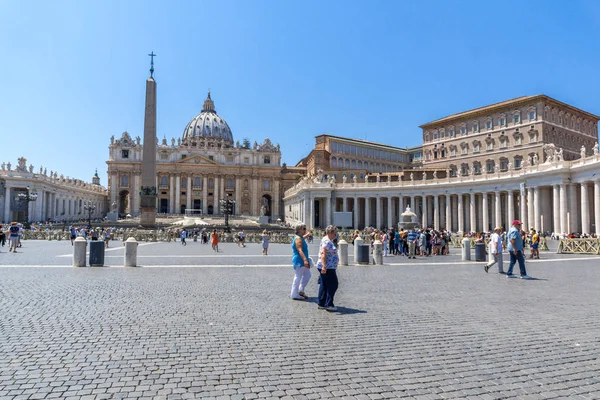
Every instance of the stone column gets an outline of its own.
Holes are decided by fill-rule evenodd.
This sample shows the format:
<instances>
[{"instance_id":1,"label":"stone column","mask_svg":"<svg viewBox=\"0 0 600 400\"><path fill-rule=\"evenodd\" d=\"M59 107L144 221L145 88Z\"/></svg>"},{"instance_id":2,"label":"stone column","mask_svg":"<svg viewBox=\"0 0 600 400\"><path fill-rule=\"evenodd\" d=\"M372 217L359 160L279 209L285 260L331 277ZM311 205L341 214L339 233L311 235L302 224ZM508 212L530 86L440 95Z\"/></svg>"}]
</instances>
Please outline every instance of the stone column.
<instances>
[{"instance_id":1,"label":"stone column","mask_svg":"<svg viewBox=\"0 0 600 400\"><path fill-rule=\"evenodd\" d=\"M180 214L181 208L181 197L180 199L181 191L181 175L178 173L175 178L175 212L176 214Z\"/></svg>"},{"instance_id":2,"label":"stone column","mask_svg":"<svg viewBox=\"0 0 600 400\"><path fill-rule=\"evenodd\" d=\"M258 188L258 178L256 177L252 177L252 181L251 186L252 184L251 213L253 215L259 215L259 200L258 195L259 197ZM312 204L310 209L313 210L314 206L314 204ZM312 214L307 217L312 219ZM304 222L308 223L308 221ZM312 229L312 225L311 223L311 227ZM308 229L308 224L307 227Z\"/></svg>"},{"instance_id":3,"label":"stone column","mask_svg":"<svg viewBox=\"0 0 600 400\"><path fill-rule=\"evenodd\" d=\"M169 194L169 206L170 212L171 214L175 213L175 182L174 175L172 174L170 175Z\"/></svg>"},{"instance_id":4,"label":"stone column","mask_svg":"<svg viewBox=\"0 0 600 400\"><path fill-rule=\"evenodd\" d=\"M434 229L439 231L440 227L439 218L440 213L439 206L439 195L435 194L437 195L434 195L433 213L434 217L433 219Z\"/></svg>"},{"instance_id":5,"label":"stone column","mask_svg":"<svg viewBox=\"0 0 600 400\"><path fill-rule=\"evenodd\" d=\"M475 193L471 192L470 195L470 204L469 202L470 207L469 208L470 212L469 217L470 215L470 230L471 232L475 232L477 231L476 220L476 202Z\"/></svg>"},{"instance_id":6,"label":"stone column","mask_svg":"<svg viewBox=\"0 0 600 400\"><path fill-rule=\"evenodd\" d=\"M398 222L400 222L401 216L401 215L403 212L403 196L401 195L399 195L398 210ZM396 225L395 227L397 230L398 226L398 225Z\"/></svg>"},{"instance_id":7,"label":"stone column","mask_svg":"<svg viewBox=\"0 0 600 400\"><path fill-rule=\"evenodd\" d=\"M464 234L464 219L463 198L463 194L459 192L458 197L458 232L460 232Z\"/></svg>"},{"instance_id":8,"label":"stone column","mask_svg":"<svg viewBox=\"0 0 600 400\"><path fill-rule=\"evenodd\" d=\"M359 207L358 198L356 195L354 198L353 210L354 228L354 229L358 229L359 223Z\"/></svg>"},{"instance_id":9,"label":"stone column","mask_svg":"<svg viewBox=\"0 0 600 400\"><path fill-rule=\"evenodd\" d=\"M186 209L192 209L193 187L192 189L192 178L190 174L188 174L187 179L186 201Z\"/></svg>"},{"instance_id":10,"label":"stone column","mask_svg":"<svg viewBox=\"0 0 600 400\"><path fill-rule=\"evenodd\" d=\"M427 202L427 217L428 215L427 224L430 227L434 226L433 225L433 217L434 213L433 206L433 196L431 196Z\"/></svg>"},{"instance_id":11,"label":"stone column","mask_svg":"<svg viewBox=\"0 0 600 400\"><path fill-rule=\"evenodd\" d=\"M581 233L590 233L590 226L588 193L587 184L586 182L581 182L581 218L582 226Z\"/></svg>"},{"instance_id":12,"label":"stone column","mask_svg":"<svg viewBox=\"0 0 600 400\"><path fill-rule=\"evenodd\" d=\"M117 197L118 199L118 177L116 172L111 173L110 186L110 203L109 208L112 212L112 204L116 202L118 205Z\"/></svg>"},{"instance_id":13,"label":"stone column","mask_svg":"<svg viewBox=\"0 0 600 400\"><path fill-rule=\"evenodd\" d=\"M303 208L303 212L301 217L301 221L309 227L308 222L308 217L310 214L310 202L311 204L310 198L310 194L306 194L306 198L304 200Z\"/></svg>"},{"instance_id":14,"label":"stone column","mask_svg":"<svg viewBox=\"0 0 600 400\"><path fill-rule=\"evenodd\" d=\"M348 212L348 198L346 197L342 197L342 212Z\"/></svg>"},{"instance_id":15,"label":"stone column","mask_svg":"<svg viewBox=\"0 0 600 400\"><path fill-rule=\"evenodd\" d=\"M235 215L241 215L242 197L241 185L242 183L239 177L236 177L235 184L235 200L236 204L235 205Z\"/></svg>"},{"instance_id":16,"label":"stone column","mask_svg":"<svg viewBox=\"0 0 600 400\"><path fill-rule=\"evenodd\" d=\"M136 216L141 214L140 196L141 186L140 181L140 177L139 173L135 173L134 175L133 184L133 200L132 215ZM99 210L100 207L97 207L96 210Z\"/></svg>"},{"instance_id":17,"label":"stone column","mask_svg":"<svg viewBox=\"0 0 600 400\"><path fill-rule=\"evenodd\" d=\"M534 204L534 188L529 187L531 188L528 188L528 197L527 195L528 209L527 218L529 225L523 227L526 232L529 232L530 227L535 225Z\"/></svg>"},{"instance_id":18,"label":"stone column","mask_svg":"<svg viewBox=\"0 0 600 400\"><path fill-rule=\"evenodd\" d=\"M502 225L501 201L501 194L498 190L495 193L495 225L498 226Z\"/></svg>"},{"instance_id":19,"label":"stone column","mask_svg":"<svg viewBox=\"0 0 600 400\"><path fill-rule=\"evenodd\" d=\"M273 178L272 182L273 186L273 219L276 220L280 217L280 192L279 188L280 182L274 178ZM330 218L330 221L332 221L332 218Z\"/></svg>"},{"instance_id":20,"label":"stone column","mask_svg":"<svg viewBox=\"0 0 600 400\"><path fill-rule=\"evenodd\" d=\"M206 175L205 174L202 178L202 210L203 214L207 214L208 210L208 179Z\"/></svg>"},{"instance_id":21,"label":"stone column","mask_svg":"<svg viewBox=\"0 0 600 400\"><path fill-rule=\"evenodd\" d=\"M560 195L559 193L560 200L559 204L560 220L560 233L568 233L567 218L568 203L567 202L567 188L565 183L560 183Z\"/></svg>"},{"instance_id":22,"label":"stone column","mask_svg":"<svg viewBox=\"0 0 600 400\"><path fill-rule=\"evenodd\" d=\"M445 229L449 231L452 231L452 217L451 219L452 213L451 211L452 207L452 199L450 194L446 194L445 198L446 210Z\"/></svg>"},{"instance_id":23,"label":"stone column","mask_svg":"<svg viewBox=\"0 0 600 400\"><path fill-rule=\"evenodd\" d=\"M42 191L38 192L38 197L35 203L35 208L34 221L43 221L44 217L43 213L44 209L43 207L45 202L45 191L41 190Z\"/></svg>"},{"instance_id":24,"label":"stone column","mask_svg":"<svg viewBox=\"0 0 600 400\"><path fill-rule=\"evenodd\" d=\"M382 214L381 207L382 209L381 204L382 198L380 197L376 197L376 229L381 229L382 222L381 221Z\"/></svg>"},{"instance_id":25,"label":"stone column","mask_svg":"<svg viewBox=\"0 0 600 400\"><path fill-rule=\"evenodd\" d=\"M218 176L214 176L213 179L214 186L213 187L213 214L219 214L219 185L220 177Z\"/></svg>"},{"instance_id":26,"label":"stone column","mask_svg":"<svg viewBox=\"0 0 600 400\"><path fill-rule=\"evenodd\" d=\"M412 195L410 197L410 206L411 210L415 213L417 213L417 209L415 203L415 197L416 196Z\"/></svg>"},{"instance_id":27,"label":"stone column","mask_svg":"<svg viewBox=\"0 0 600 400\"><path fill-rule=\"evenodd\" d=\"M600 237L600 181L596 180L595 182L594 180L594 215L595 229L595 233L597 237Z\"/></svg>"},{"instance_id":28,"label":"stone column","mask_svg":"<svg viewBox=\"0 0 600 400\"><path fill-rule=\"evenodd\" d=\"M561 230L560 223L560 189L559 185L553 185L553 205L552 209L553 217L553 226L552 230L556 233L560 233L560 228Z\"/></svg>"},{"instance_id":29,"label":"stone column","mask_svg":"<svg viewBox=\"0 0 600 400\"><path fill-rule=\"evenodd\" d=\"M388 211L387 220L387 227L388 229L393 227L392 216L393 218L393 208L394 210L393 203L393 199L390 195L389 197L387 197L388 206L387 211Z\"/></svg>"},{"instance_id":30,"label":"stone column","mask_svg":"<svg viewBox=\"0 0 600 400\"><path fill-rule=\"evenodd\" d=\"M490 227L489 226L489 218L488 197L488 193L483 191L482 196L482 215L483 231L485 232L489 231Z\"/></svg>"},{"instance_id":31,"label":"stone column","mask_svg":"<svg viewBox=\"0 0 600 400\"><path fill-rule=\"evenodd\" d=\"M539 232L541 227L541 217L540 196L539 187L535 187L534 190L534 223L533 221L534 229L538 232Z\"/></svg>"},{"instance_id":32,"label":"stone column","mask_svg":"<svg viewBox=\"0 0 600 400\"><path fill-rule=\"evenodd\" d=\"M309 207L308 208L308 213L306 217L305 223L307 227L307 229L313 229L314 227L314 204L315 198L309 195L308 198Z\"/></svg>"},{"instance_id":33,"label":"stone column","mask_svg":"<svg viewBox=\"0 0 600 400\"><path fill-rule=\"evenodd\" d=\"M519 219L523 224L523 226L527 227L527 207L526 190L524 190L519 192L520 198L520 214ZM509 224L512 224L512 221L509 221ZM506 227L505 230L506 230L510 227Z\"/></svg>"},{"instance_id":34,"label":"stone column","mask_svg":"<svg viewBox=\"0 0 600 400\"><path fill-rule=\"evenodd\" d=\"M325 203L325 227L326 227L331 224L332 224L332 210L331 199L330 197L326 197L322 199Z\"/></svg>"},{"instance_id":35,"label":"stone column","mask_svg":"<svg viewBox=\"0 0 600 400\"><path fill-rule=\"evenodd\" d=\"M369 227L370 225L370 206L369 201L370 203L370 199L369 197L365 197L365 227Z\"/></svg>"},{"instance_id":36,"label":"stone column","mask_svg":"<svg viewBox=\"0 0 600 400\"><path fill-rule=\"evenodd\" d=\"M579 208L577 193L577 184L572 182L569 186L569 198L568 202L569 206L569 232L567 233L574 232L582 232L579 228L579 217L578 206Z\"/></svg>"},{"instance_id":37,"label":"stone column","mask_svg":"<svg viewBox=\"0 0 600 400\"><path fill-rule=\"evenodd\" d=\"M422 212L421 219L422 219L421 224L423 228L427 228L428 226L428 222L427 224L428 219L427 210L427 196L423 195L422 197L421 195L421 214Z\"/></svg>"},{"instance_id":38,"label":"stone column","mask_svg":"<svg viewBox=\"0 0 600 400\"><path fill-rule=\"evenodd\" d=\"M514 195L512 190L509 190L507 194L507 199L508 207L507 205L508 211L508 215L506 223L507 227L511 225L513 220L515 219L514 204Z\"/></svg>"}]
</instances>

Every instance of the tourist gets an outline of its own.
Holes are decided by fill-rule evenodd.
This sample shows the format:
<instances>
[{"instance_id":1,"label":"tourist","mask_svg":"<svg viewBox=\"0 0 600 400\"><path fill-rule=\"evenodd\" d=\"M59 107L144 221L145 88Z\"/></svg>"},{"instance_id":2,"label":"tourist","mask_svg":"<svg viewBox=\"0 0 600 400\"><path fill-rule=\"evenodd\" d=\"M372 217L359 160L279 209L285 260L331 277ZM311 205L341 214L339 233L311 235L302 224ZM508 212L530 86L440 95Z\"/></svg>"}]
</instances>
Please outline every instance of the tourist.
<instances>
[{"instance_id":1,"label":"tourist","mask_svg":"<svg viewBox=\"0 0 600 400\"><path fill-rule=\"evenodd\" d=\"M387 257L388 255L388 235L386 231L382 231L381 237L381 241L383 245L383 257Z\"/></svg>"},{"instance_id":2,"label":"tourist","mask_svg":"<svg viewBox=\"0 0 600 400\"><path fill-rule=\"evenodd\" d=\"M318 304L318 309L324 309L333 312L337 311L337 308L334 304L334 297L338 287L338 280L336 271L339 261L338 251L333 242L337 231L336 226L330 225L325 230L326 235L322 239L320 248L319 259L317 263L317 268L320 272L320 282Z\"/></svg>"},{"instance_id":3,"label":"tourist","mask_svg":"<svg viewBox=\"0 0 600 400\"><path fill-rule=\"evenodd\" d=\"M188 244L186 243L187 231L184 229L183 229L180 236L181 238L181 244L182 246L186 246Z\"/></svg>"},{"instance_id":4,"label":"tourist","mask_svg":"<svg viewBox=\"0 0 600 400\"><path fill-rule=\"evenodd\" d=\"M497 263L498 263L498 274L505 274L503 269L502 240L500 234L502 231L502 227L496 227L493 234L491 236L489 244L489 262L484 265L484 269L487 274L490 267Z\"/></svg>"},{"instance_id":5,"label":"tourist","mask_svg":"<svg viewBox=\"0 0 600 400\"><path fill-rule=\"evenodd\" d=\"M295 271L295 272L290 295L293 300L304 300L308 298L304 291L311 277L309 256L308 251L308 245L306 240L309 236L311 232L307 232L306 224L297 224L295 231L295 236L292 242L292 265Z\"/></svg>"},{"instance_id":6,"label":"tourist","mask_svg":"<svg viewBox=\"0 0 600 400\"><path fill-rule=\"evenodd\" d=\"M531 243L531 247L530 258L534 258L539 259L539 251L540 237L538 233L537 233L535 229L533 229L532 232Z\"/></svg>"},{"instance_id":7,"label":"tourist","mask_svg":"<svg viewBox=\"0 0 600 400\"><path fill-rule=\"evenodd\" d=\"M109 246L109 243L111 234L110 233L110 229L108 228L107 227L104 231L104 239L106 248L110 247Z\"/></svg>"},{"instance_id":8,"label":"tourist","mask_svg":"<svg viewBox=\"0 0 600 400\"><path fill-rule=\"evenodd\" d=\"M514 220L508 234L508 249L510 257L510 261L509 268L506 274L507 278L514 278L513 272L513 268L516 262L518 262L520 270L521 279L532 279L526 272L525 263L523 253L523 239L520 232L522 223L518 220Z\"/></svg>"},{"instance_id":9,"label":"tourist","mask_svg":"<svg viewBox=\"0 0 600 400\"><path fill-rule=\"evenodd\" d=\"M9 230L9 237L10 243L9 252L17 252L16 249L18 244L19 236L19 227L17 226L17 222L12 222L10 227Z\"/></svg>"},{"instance_id":10,"label":"tourist","mask_svg":"<svg viewBox=\"0 0 600 400\"><path fill-rule=\"evenodd\" d=\"M416 259L416 255L415 257L417 243L419 236L415 231L415 229L414 228L409 231L407 235L408 253L408 258L411 259Z\"/></svg>"},{"instance_id":11,"label":"tourist","mask_svg":"<svg viewBox=\"0 0 600 400\"><path fill-rule=\"evenodd\" d=\"M211 235L211 242L213 251L218 252L218 245L219 239L218 234L216 228Z\"/></svg>"},{"instance_id":12,"label":"tourist","mask_svg":"<svg viewBox=\"0 0 600 400\"><path fill-rule=\"evenodd\" d=\"M243 230L241 230L238 234L238 246L241 247L246 247L245 244L245 234Z\"/></svg>"},{"instance_id":13,"label":"tourist","mask_svg":"<svg viewBox=\"0 0 600 400\"><path fill-rule=\"evenodd\" d=\"M261 237L262 241L262 253L264 256L268 255L269 240L269 236L267 231L266 228L263 232Z\"/></svg>"},{"instance_id":14,"label":"tourist","mask_svg":"<svg viewBox=\"0 0 600 400\"><path fill-rule=\"evenodd\" d=\"M77 231L75 227L74 226L70 226L70 232L71 244L73 245L75 238L76 240L77 235Z\"/></svg>"},{"instance_id":15,"label":"tourist","mask_svg":"<svg viewBox=\"0 0 600 400\"><path fill-rule=\"evenodd\" d=\"M6 236L3 229L3 225L1 223L0 225L0 244L3 248L5 246Z\"/></svg>"}]
</instances>

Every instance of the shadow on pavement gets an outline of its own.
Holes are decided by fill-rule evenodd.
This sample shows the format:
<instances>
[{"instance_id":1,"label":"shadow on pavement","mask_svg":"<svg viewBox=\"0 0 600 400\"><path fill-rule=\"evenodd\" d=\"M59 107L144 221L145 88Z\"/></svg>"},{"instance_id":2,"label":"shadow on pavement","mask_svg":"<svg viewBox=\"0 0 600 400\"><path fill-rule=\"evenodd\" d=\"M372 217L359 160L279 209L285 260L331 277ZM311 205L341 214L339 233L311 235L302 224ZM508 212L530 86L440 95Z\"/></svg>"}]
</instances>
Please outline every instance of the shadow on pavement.
<instances>
[{"instance_id":1,"label":"shadow on pavement","mask_svg":"<svg viewBox=\"0 0 600 400\"><path fill-rule=\"evenodd\" d=\"M337 310L338 309L336 313L341 314L358 314L367 313L367 311L344 307L337 306Z\"/></svg>"}]
</instances>

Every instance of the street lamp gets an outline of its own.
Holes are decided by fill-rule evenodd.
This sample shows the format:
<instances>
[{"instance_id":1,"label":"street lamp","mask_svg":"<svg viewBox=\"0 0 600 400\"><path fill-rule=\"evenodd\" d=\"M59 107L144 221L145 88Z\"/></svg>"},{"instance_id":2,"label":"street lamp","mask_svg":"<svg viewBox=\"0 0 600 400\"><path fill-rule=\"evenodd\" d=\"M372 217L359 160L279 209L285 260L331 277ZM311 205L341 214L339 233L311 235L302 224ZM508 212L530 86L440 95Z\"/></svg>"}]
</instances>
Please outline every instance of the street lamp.
<instances>
[{"instance_id":1,"label":"street lamp","mask_svg":"<svg viewBox=\"0 0 600 400\"><path fill-rule=\"evenodd\" d=\"M229 215L233 214L233 209L235 202L235 201L229 199L230 194L228 192L227 197L227 199L224 199L220 200L220 210L223 215L224 213L225 219L225 231L229 231L228 219Z\"/></svg>"},{"instance_id":2,"label":"street lamp","mask_svg":"<svg viewBox=\"0 0 600 400\"><path fill-rule=\"evenodd\" d=\"M25 203L25 207L27 218L26 216L26 221L29 222L29 203L37 200L38 194L35 192L30 192L29 189L26 189L26 192L21 192L17 194L16 199L21 202Z\"/></svg>"},{"instance_id":3,"label":"street lamp","mask_svg":"<svg viewBox=\"0 0 600 400\"><path fill-rule=\"evenodd\" d=\"M90 203L86 202L85 204L84 202L84 212L85 210L88 214L88 226L91 230L92 227L91 222L91 214L95 212L96 208L96 206Z\"/></svg>"}]
</instances>

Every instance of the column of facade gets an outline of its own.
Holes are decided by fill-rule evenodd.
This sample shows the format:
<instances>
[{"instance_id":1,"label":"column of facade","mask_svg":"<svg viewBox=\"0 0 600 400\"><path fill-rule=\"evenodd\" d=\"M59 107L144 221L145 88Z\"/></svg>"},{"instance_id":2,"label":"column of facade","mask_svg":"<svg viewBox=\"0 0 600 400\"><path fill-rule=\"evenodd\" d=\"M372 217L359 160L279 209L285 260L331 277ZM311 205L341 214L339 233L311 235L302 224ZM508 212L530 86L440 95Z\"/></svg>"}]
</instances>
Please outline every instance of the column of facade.
<instances>
[{"instance_id":1,"label":"column of facade","mask_svg":"<svg viewBox=\"0 0 600 400\"><path fill-rule=\"evenodd\" d=\"M589 233L590 229L589 206L588 198L589 200L588 194L587 183L582 181L581 186L581 220L582 224L581 233Z\"/></svg>"},{"instance_id":2,"label":"column of facade","mask_svg":"<svg viewBox=\"0 0 600 400\"><path fill-rule=\"evenodd\" d=\"M475 232L477 231L476 222L476 212L475 193L471 192L470 195L470 201L469 205L470 205L469 209L470 213L470 230L471 232Z\"/></svg>"},{"instance_id":3,"label":"column of facade","mask_svg":"<svg viewBox=\"0 0 600 400\"><path fill-rule=\"evenodd\" d=\"M527 217L529 225L523 227L525 231L529 231L529 228L535 224L534 203L534 188L529 187L531 188L528 188L528 197L527 195L528 210Z\"/></svg>"},{"instance_id":4,"label":"column of facade","mask_svg":"<svg viewBox=\"0 0 600 400\"><path fill-rule=\"evenodd\" d=\"M440 214L439 205L439 195L435 194L433 198L434 202L433 203L433 210L434 216L433 221L434 229L439 231L440 227L439 214Z\"/></svg>"},{"instance_id":5,"label":"column of facade","mask_svg":"<svg viewBox=\"0 0 600 400\"><path fill-rule=\"evenodd\" d=\"M403 201L404 199L402 195L399 195L398 210L398 221L402 220L401 219L401 215L403 212ZM396 227L397 229L397 224Z\"/></svg>"},{"instance_id":6,"label":"column of facade","mask_svg":"<svg viewBox=\"0 0 600 400\"><path fill-rule=\"evenodd\" d=\"M370 199L369 197L365 197L365 227L369 227L370 225Z\"/></svg>"},{"instance_id":7,"label":"column of facade","mask_svg":"<svg viewBox=\"0 0 600 400\"><path fill-rule=\"evenodd\" d=\"M552 231L556 233L561 232L560 221L560 189L559 185L553 185L553 203L552 208L553 220L553 224Z\"/></svg>"},{"instance_id":8,"label":"column of facade","mask_svg":"<svg viewBox=\"0 0 600 400\"><path fill-rule=\"evenodd\" d=\"M219 200L219 183L220 177L218 176L214 176L213 181L214 185L213 188L213 214L218 214L220 213Z\"/></svg>"},{"instance_id":9,"label":"column of facade","mask_svg":"<svg viewBox=\"0 0 600 400\"><path fill-rule=\"evenodd\" d=\"M348 212L348 198L346 197L342 197L342 212Z\"/></svg>"},{"instance_id":10,"label":"column of facade","mask_svg":"<svg viewBox=\"0 0 600 400\"><path fill-rule=\"evenodd\" d=\"M527 204L526 191L525 189L521 191L520 192L520 214L519 219L523 224L523 228L524 226L526 230L527 224ZM507 232L510 227L505 227L505 229ZM512 221L509 221L510 224L512 224Z\"/></svg>"},{"instance_id":11,"label":"column of facade","mask_svg":"<svg viewBox=\"0 0 600 400\"><path fill-rule=\"evenodd\" d=\"M314 201L315 199L309 195L308 196L308 212L306 218L304 222L309 230L314 228Z\"/></svg>"},{"instance_id":12,"label":"column of facade","mask_svg":"<svg viewBox=\"0 0 600 400\"><path fill-rule=\"evenodd\" d=\"M45 196L46 192L42 190L42 191L38 192L38 195L35 206L34 221L44 221L44 217L43 213L44 209L43 207L45 202Z\"/></svg>"},{"instance_id":13,"label":"column of facade","mask_svg":"<svg viewBox=\"0 0 600 400\"><path fill-rule=\"evenodd\" d=\"M381 224L382 226L381 219L382 215L381 204L382 198L380 197L376 197L376 229L381 229Z\"/></svg>"},{"instance_id":14,"label":"column of facade","mask_svg":"<svg viewBox=\"0 0 600 400\"><path fill-rule=\"evenodd\" d=\"M498 226L502 225L502 221L501 202L501 194L498 190L495 193L495 225Z\"/></svg>"},{"instance_id":15,"label":"column of facade","mask_svg":"<svg viewBox=\"0 0 600 400\"><path fill-rule=\"evenodd\" d=\"M600 181L596 180L595 182L594 180L594 215L595 229L595 233L597 237L600 237Z\"/></svg>"},{"instance_id":16,"label":"column of facade","mask_svg":"<svg viewBox=\"0 0 600 400\"><path fill-rule=\"evenodd\" d=\"M253 178L252 176L252 184L251 182L252 187L251 210L251 215L258 215L259 213L259 207L260 207L258 199L258 179L255 175ZM307 218L312 219L312 215L312 211L314 207L314 204L312 204L310 209L311 213ZM309 221L305 221L306 224ZM312 223L311 226L312 228Z\"/></svg>"},{"instance_id":17,"label":"column of facade","mask_svg":"<svg viewBox=\"0 0 600 400\"><path fill-rule=\"evenodd\" d=\"M192 209L192 199L193 195L192 182L192 178L190 174L188 174L187 179L186 199L186 209Z\"/></svg>"},{"instance_id":18,"label":"column of facade","mask_svg":"<svg viewBox=\"0 0 600 400\"><path fill-rule=\"evenodd\" d=\"M303 213L302 211L301 221L308 226L308 215L310 215L310 194L307 193L304 202Z\"/></svg>"},{"instance_id":19,"label":"column of facade","mask_svg":"<svg viewBox=\"0 0 600 400\"><path fill-rule=\"evenodd\" d=\"M359 214L358 201L358 197L356 196L354 196L353 211L353 217L354 223L353 225L354 229L358 229L359 223Z\"/></svg>"},{"instance_id":20,"label":"column of facade","mask_svg":"<svg viewBox=\"0 0 600 400\"><path fill-rule=\"evenodd\" d=\"M174 174L170 174L169 185L169 209L171 214L175 213L175 179Z\"/></svg>"},{"instance_id":21,"label":"column of facade","mask_svg":"<svg viewBox=\"0 0 600 400\"><path fill-rule=\"evenodd\" d=\"M273 211L272 215L275 220L280 217L280 188L279 186L280 182L274 179L273 180L273 188L274 194L273 199L274 203L273 206Z\"/></svg>"},{"instance_id":22,"label":"column of facade","mask_svg":"<svg viewBox=\"0 0 600 400\"><path fill-rule=\"evenodd\" d=\"M181 210L181 201L180 197L181 193L181 175L178 173L175 178L175 214L179 214Z\"/></svg>"},{"instance_id":23,"label":"column of facade","mask_svg":"<svg viewBox=\"0 0 600 400\"><path fill-rule=\"evenodd\" d=\"M567 188L565 183L560 183L560 193L559 195L560 199L559 203L560 221L560 233L568 233L567 218L568 203L567 202Z\"/></svg>"},{"instance_id":24,"label":"column of facade","mask_svg":"<svg viewBox=\"0 0 600 400\"><path fill-rule=\"evenodd\" d=\"M458 213L458 232L464 233L464 218L463 199L463 195L461 192L458 196L457 215Z\"/></svg>"},{"instance_id":25,"label":"column of facade","mask_svg":"<svg viewBox=\"0 0 600 400\"><path fill-rule=\"evenodd\" d=\"M427 228L428 227L427 220L428 222L427 207L427 196L423 195L422 197L421 195L421 207L422 219L421 223L423 228Z\"/></svg>"},{"instance_id":26,"label":"column of facade","mask_svg":"<svg viewBox=\"0 0 600 400\"><path fill-rule=\"evenodd\" d=\"M433 196L430 196L429 200L427 202L427 217L428 215L427 225L428 227L432 227L433 225L433 217L434 213L433 204L434 203Z\"/></svg>"},{"instance_id":27,"label":"column of facade","mask_svg":"<svg viewBox=\"0 0 600 400\"><path fill-rule=\"evenodd\" d=\"M332 201L330 197L326 197L324 198L325 206L325 227L332 224L332 208L331 201Z\"/></svg>"},{"instance_id":28,"label":"column of facade","mask_svg":"<svg viewBox=\"0 0 600 400\"><path fill-rule=\"evenodd\" d=\"M206 175L203 176L202 191L203 195L202 196L202 212L203 214L207 214L208 210L208 179Z\"/></svg>"},{"instance_id":29,"label":"column of facade","mask_svg":"<svg viewBox=\"0 0 600 400\"><path fill-rule=\"evenodd\" d=\"M445 199L446 208L446 212L445 229L448 231L452 231L452 214L451 210L452 206L452 198L450 194L446 194Z\"/></svg>"},{"instance_id":30,"label":"column of facade","mask_svg":"<svg viewBox=\"0 0 600 400\"><path fill-rule=\"evenodd\" d=\"M511 225L513 220L515 219L514 204L514 194L512 190L509 190L507 194L507 204L508 202L507 211L507 220L506 225L509 226ZM505 229L508 227L504 227Z\"/></svg>"},{"instance_id":31,"label":"column of facade","mask_svg":"<svg viewBox=\"0 0 600 400\"><path fill-rule=\"evenodd\" d=\"M235 215L241 215L242 201L241 183L241 179L238 177L236 177L235 184Z\"/></svg>"},{"instance_id":32,"label":"column of facade","mask_svg":"<svg viewBox=\"0 0 600 400\"><path fill-rule=\"evenodd\" d=\"M541 228L541 217L540 196L539 187L535 187L534 190L534 220L532 224L537 233L538 232L539 232Z\"/></svg>"},{"instance_id":33,"label":"column of facade","mask_svg":"<svg viewBox=\"0 0 600 400\"><path fill-rule=\"evenodd\" d=\"M489 218L488 197L488 193L483 191L482 196L482 221L483 227L482 232L486 232L490 230L489 223Z\"/></svg>"},{"instance_id":34,"label":"column of facade","mask_svg":"<svg viewBox=\"0 0 600 400\"><path fill-rule=\"evenodd\" d=\"M387 229L391 228L393 227L393 223L392 220L394 207L393 206L393 200L392 196L388 196L390 197L387 197L388 206L387 211L388 209L387 222Z\"/></svg>"},{"instance_id":35,"label":"column of facade","mask_svg":"<svg viewBox=\"0 0 600 400\"><path fill-rule=\"evenodd\" d=\"M141 213L140 204L141 199L140 198L141 185L140 184L140 175L139 173L135 173L133 179L133 193L134 199L133 204L132 215L138 216ZM96 210L100 210L100 206L96 206Z\"/></svg>"}]
</instances>

